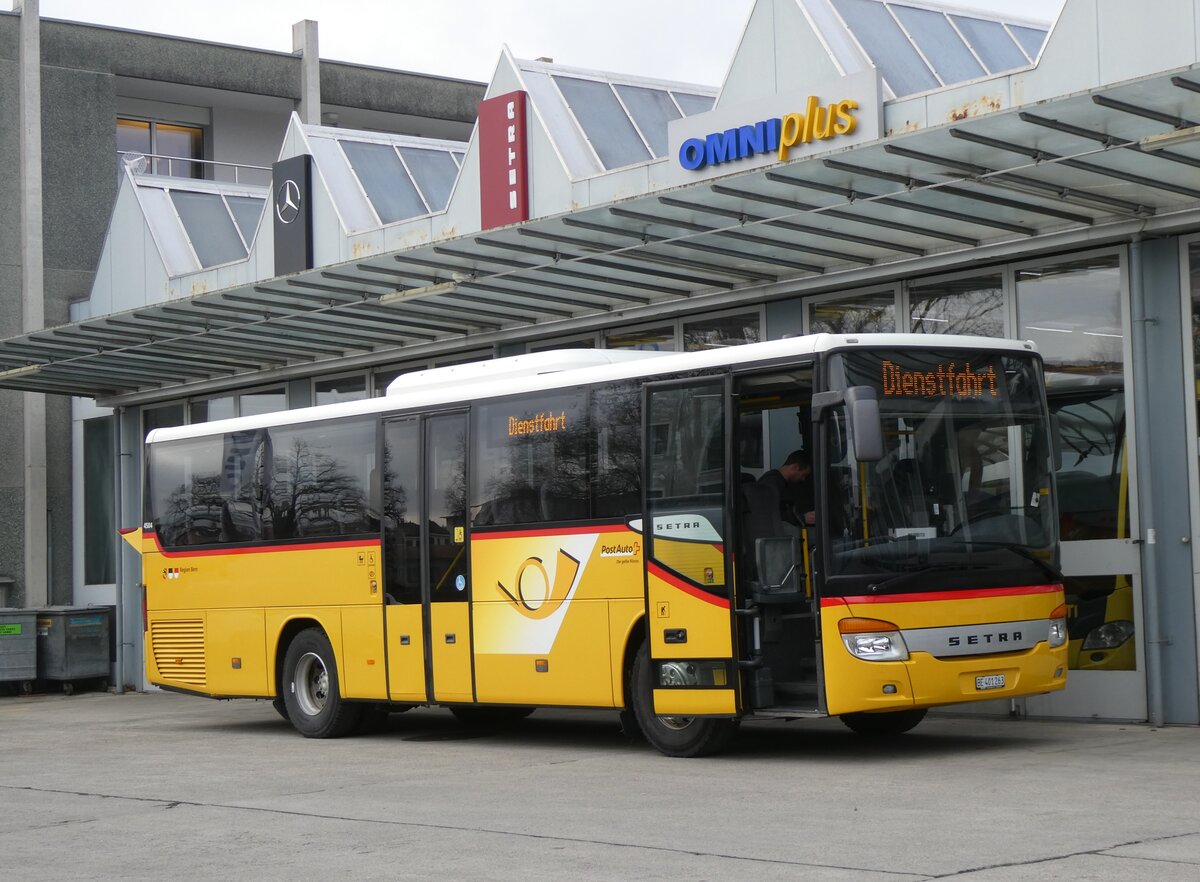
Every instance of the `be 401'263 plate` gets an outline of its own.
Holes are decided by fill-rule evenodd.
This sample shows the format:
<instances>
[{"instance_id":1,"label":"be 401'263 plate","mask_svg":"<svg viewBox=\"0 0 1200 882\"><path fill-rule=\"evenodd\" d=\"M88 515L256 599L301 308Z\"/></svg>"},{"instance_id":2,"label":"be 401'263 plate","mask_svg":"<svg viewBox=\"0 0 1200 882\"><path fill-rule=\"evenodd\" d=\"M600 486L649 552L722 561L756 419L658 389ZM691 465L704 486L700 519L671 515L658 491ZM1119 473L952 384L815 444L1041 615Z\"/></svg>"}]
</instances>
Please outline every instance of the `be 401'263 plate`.
<instances>
[{"instance_id":1,"label":"be 401'263 plate","mask_svg":"<svg viewBox=\"0 0 1200 882\"><path fill-rule=\"evenodd\" d=\"M1000 689L1004 688L1006 684L1006 678L1004 674L989 675L977 676L975 681L977 691Z\"/></svg>"}]
</instances>

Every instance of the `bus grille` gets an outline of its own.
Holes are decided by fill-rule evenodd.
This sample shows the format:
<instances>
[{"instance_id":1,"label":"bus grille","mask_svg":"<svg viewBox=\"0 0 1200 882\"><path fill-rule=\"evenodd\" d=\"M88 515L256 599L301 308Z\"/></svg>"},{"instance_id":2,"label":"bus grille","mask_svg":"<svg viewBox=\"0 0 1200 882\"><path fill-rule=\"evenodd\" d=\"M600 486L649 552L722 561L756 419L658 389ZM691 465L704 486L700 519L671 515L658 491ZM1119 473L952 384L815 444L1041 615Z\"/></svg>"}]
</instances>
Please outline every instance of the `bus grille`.
<instances>
[{"instance_id":1,"label":"bus grille","mask_svg":"<svg viewBox=\"0 0 1200 882\"><path fill-rule=\"evenodd\" d=\"M206 685L206 674L204 658L204 628L202 619L166 620L152 622L151 627L152 652L160 675L166 679L202 688Z\"/></svg>"}]
</instances>

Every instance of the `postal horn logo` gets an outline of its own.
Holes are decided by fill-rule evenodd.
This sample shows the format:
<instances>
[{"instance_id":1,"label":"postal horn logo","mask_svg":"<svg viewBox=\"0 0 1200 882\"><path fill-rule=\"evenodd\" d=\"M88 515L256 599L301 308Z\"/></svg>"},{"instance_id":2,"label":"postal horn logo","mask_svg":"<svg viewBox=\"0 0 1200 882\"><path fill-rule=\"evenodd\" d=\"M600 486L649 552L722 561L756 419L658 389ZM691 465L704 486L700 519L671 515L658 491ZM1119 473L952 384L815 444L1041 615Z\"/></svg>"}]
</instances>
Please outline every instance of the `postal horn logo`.
<instances>
[{"instance_id":1,"label":"postal horn logo","mask_svg":"<svg viewBox=\"0 0 1200 882\"><path fill-rule=\"evenodd\" d=\"M531 619L543 619L555 612L569 595L581 566L580 561L559 548L554 576L552 580L541 558L534 556L526 558L516 570L512 591L498 580L497 587L514 605L519 612Z\"/></svg>"}]
</instances>

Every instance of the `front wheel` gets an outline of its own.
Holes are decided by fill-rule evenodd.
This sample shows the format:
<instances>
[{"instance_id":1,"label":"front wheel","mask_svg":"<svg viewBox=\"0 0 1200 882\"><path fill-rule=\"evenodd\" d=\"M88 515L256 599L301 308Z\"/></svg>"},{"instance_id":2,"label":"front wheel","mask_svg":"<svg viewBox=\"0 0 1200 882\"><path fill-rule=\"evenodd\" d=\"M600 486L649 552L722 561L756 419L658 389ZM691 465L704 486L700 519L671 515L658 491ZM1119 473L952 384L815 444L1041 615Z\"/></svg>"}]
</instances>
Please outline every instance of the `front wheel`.
<instances>
[{"instance_id":1,"label":"front wheel","mask_svg":"<svg viewBox=\"0 0 1200 882\"><path fill-rule=\"evenodd\" d=\"M653 675L654 667L649 657L648 645L644 642L634 660L631 675L631 697L635 721L646 740L664 755L676 757L695 757L713 754L724 748L736 731L739 723L737 719L659 715L655 713L653 699L654 679Z\"/></svg>"},{"instance_id":2,"label":"front wheel","mask_svg":"<svg viewBox=\"0 0 1200 882\"><path fill-rule=\"evenodd\" d=\"M361 706L344 701L341 697L337 668L332 646L324 632L318 628L311 628L298 634L288 647L284 664L284 702L288 718L299 733L310 738L335 738L349 734L356 726L361 715Z\"/></svg>"},{"instance_id":3,"label":"front wheel","mask_svg":"<svg viewBox=\"0 0 1200 882\"><path fill-rule=\"evenodd\" d=\"M857 734L869 737L880 738L898 736L911 730L923 720L927 712L925 708L886 712L866 713L866 712L843 714L840 718L845 725Z\"/></svg>"}]
</instances>

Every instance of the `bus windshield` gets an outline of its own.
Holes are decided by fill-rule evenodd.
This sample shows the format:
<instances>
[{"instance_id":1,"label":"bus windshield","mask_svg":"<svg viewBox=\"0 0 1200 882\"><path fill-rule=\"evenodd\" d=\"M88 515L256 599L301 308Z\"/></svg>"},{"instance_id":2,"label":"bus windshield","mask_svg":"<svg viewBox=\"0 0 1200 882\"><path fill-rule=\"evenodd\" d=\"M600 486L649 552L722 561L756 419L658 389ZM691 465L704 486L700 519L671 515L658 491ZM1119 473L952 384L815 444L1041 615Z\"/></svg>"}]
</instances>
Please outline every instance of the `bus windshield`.
<instances>
[{"instance_id":1,"label":"bus windshield","mask_svg":"<svg viewBox=\"0 0 1200 882\"><path fill-rule=\"evenodd\" d=\"M1056 538L1048 419L1037 358L962 350L905 349L833 354L827 363L830 390L867 386L876 391L885 446L880 460L860 463L855 457L852 432L844 407L832 408L825 421L823 527L828 540L827 593L890 593L984 587L1001 583L1057 581Z\"/></svg>"}]
</instances>

